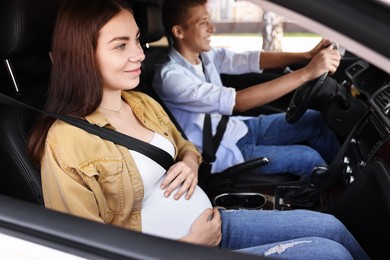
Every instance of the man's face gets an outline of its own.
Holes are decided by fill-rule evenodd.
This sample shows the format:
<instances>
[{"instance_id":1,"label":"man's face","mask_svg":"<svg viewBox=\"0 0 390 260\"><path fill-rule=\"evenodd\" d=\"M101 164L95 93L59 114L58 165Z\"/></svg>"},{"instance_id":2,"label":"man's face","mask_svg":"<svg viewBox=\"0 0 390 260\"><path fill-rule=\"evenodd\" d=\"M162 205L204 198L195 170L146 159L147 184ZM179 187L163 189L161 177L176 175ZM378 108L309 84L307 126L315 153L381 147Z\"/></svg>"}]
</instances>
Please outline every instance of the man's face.
<instances>
[{"instance_id":1,"label":"man's face","mask_svg":"<svg viewBox=\"0 0 390 260\"><path fill-rule=\"evenodd\" d=\"M215 30L215 25L211 22L210 17L205 5L201 5L199 6L193 7L188 10L188 18L185 25L181 26L183 34L183 38L181 39L182 47L185 47L189 51L197 53L210 50L210 37Z\"/></svg>"}]
</instances>

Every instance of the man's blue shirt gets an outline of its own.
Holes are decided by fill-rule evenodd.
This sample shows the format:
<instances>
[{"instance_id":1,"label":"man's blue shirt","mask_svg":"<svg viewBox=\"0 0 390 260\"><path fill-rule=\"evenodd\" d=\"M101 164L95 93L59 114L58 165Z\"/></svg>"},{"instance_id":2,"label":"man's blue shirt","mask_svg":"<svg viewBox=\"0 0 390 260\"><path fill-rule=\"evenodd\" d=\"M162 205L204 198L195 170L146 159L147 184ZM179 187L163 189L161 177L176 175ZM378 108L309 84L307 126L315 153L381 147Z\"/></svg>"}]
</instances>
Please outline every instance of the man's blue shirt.
<instances>
[{"instance_id":1,"label":"man's blue shirt","mask_svg":"<svg viewBox=\"0 0 390 260\"><path fill-rule=\"evenodd\" d=\"M164 103L174 116L184 131L190 141L196 145L201 152L202 150L203 123L205 114L211 114L213 136L215 134L217 125L222 115L232 115L235 103L236 93L235 89L223 86L220 76L221 73L232 74L240 74L254 72L260 73L259 64L260 55L259 51L252 51L241 53L235 53L222 48L214 48L207 52L201 53L201 58L203 65L206 80L197 74L193 65L188 62L180 53L171 47L166 61L162 65L157 65L153 83L153 87ZM245 135L248 130L245 124L241 121L246 118L237 116L231 116L219 148L216 155L218 159L213 163L212 172L219 172L233 165L240 163L244 161L242 154L236 145L237 141Z\"/></svg>"}]
</instances>

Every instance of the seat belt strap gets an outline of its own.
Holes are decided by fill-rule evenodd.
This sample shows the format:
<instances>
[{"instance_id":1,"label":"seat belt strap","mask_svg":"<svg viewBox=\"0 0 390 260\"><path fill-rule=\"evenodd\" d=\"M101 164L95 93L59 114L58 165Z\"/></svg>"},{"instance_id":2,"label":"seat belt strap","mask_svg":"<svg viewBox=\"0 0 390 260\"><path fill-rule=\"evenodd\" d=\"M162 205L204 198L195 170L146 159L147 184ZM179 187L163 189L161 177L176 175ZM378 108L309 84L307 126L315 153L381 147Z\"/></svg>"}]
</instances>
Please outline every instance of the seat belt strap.
<instances>
[{"instance_id":1,"label":"seat belt strap","mask_svg":"<svg viewBox=\"0 0 390 260\"><path fill-rule=\"evenodd\" d=\"M226 129L229 118L229 116L225 115L222 116L218 124L215 136L212 135L212 129L211 118L210 114L206 114L204 119L203 136L203 154L202 152L203 161L210 163L214 162L216 159L216 153L221 142Z\"/></svg>"},{"instance_id":2,"label":"seat belt strap","mask_svg":"<svg viewBox=\"0 0 390 260\"><path fill-rule=\"evenodd\" d=\"M16 107L23 108L39 112L70 124L80 128L92 134L99 136L104 139L113 142L113 143L127 147L129 149L134 150L143 154L153 160L159 164L167 171L171 165L173 165L174 161L171 155L164 150L157 147L148 143L132 137L121 133L111 129L91 124L85 120L71 116L54 113L47 112L36 108L26 104L22 102L0 93L0 103Z\"/></svg>"},{"instance_id":3,"label":"seat belt strap","mask_svg":"<svg viewBox=\"0 0 390 260\"><path fill-rule=\"evenodd\" d=\"M215 155L218 149L224 134L226 129L229 118L229 116L225 115L223 115L219 122L217 127L216 134L213 138L213 142L214 154Z\"/></svg>"},{"instance_id":4,"label":"seat belt strap","mask_svg":"<svg viewBox=\"0 0 390 260\"><path fill-rule=\"evenodd\" d=\"M203 162L211 163L211 162L215 161L216 158L213 152L212 132L211 127L211 119L210 114L205 114L204 120L203 131L203 145L202 158Z\"/></svg>"}]
</instances>

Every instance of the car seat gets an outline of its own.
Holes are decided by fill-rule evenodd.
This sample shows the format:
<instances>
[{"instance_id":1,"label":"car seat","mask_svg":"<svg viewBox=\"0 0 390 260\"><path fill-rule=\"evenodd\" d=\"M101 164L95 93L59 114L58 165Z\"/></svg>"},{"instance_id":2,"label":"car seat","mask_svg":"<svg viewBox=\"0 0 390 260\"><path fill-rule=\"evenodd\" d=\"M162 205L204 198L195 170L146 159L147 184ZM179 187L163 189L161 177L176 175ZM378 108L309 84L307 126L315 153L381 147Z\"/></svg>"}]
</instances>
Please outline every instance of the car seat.
<instances>
[{"instance_id":1,"label":"car seat","mask_svg":"<svg viewBox=\"0 0 390 260\"><path fill-rule=\"evenodd\" d=\"M49 76L50 60L49 54L51 42L51 36L57 11L60 4L60 0L3 0L0 4L0 56L4 63L0 75L0 92L33 106L40 108L44 105ZM40 173L30 160L25 148L28 132L34 122L36 114L30 111L4 104L0 104L0 158L2 167L0 187L0 193L10 196L39 204L43 204Z\"/></svg>"}]
</instances>

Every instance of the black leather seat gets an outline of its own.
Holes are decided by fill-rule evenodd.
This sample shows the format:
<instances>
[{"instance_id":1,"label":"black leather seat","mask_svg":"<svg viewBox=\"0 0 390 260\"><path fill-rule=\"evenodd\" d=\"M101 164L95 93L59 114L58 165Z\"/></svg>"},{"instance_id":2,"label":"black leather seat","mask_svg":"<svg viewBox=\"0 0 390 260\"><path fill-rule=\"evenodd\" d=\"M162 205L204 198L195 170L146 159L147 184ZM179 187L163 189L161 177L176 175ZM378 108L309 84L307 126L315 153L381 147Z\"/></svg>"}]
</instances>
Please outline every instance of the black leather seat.
<instances>
[{"instance_id":1,"label":"black leather seat","mask_svg":"<svg viewBox=\"0 0 390 260\"><path fill-rule=\"evenodd\" d=\"M49 54L51 42L51 36L57 11L60 1L54 0L3 0L0 4L0 56L5 66L1 68L0 92L36 107L40 107L44 105L49 76L50 62ZM43 203L40 174L39 170L32 164L25 150L26 140L29 130L34 122L36 116L34 112L4 104L0 104L0 150L1 172L0 193L39 204Z\"/></svg>"}]
</instances>

